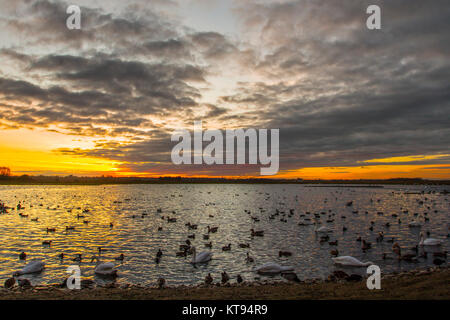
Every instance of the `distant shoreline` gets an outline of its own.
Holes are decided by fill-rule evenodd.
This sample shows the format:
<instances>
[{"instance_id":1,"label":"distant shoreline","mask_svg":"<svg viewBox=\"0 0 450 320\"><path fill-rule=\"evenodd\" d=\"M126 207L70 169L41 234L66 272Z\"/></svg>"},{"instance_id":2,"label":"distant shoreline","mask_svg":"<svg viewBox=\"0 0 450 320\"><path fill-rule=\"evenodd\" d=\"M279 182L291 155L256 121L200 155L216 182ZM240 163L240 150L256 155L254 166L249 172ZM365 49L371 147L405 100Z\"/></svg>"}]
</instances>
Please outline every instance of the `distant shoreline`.
<instances>
[{"instance_id":1,"label":"distant shoreline","mask_svg":"<svg viewBox=\"0 0 450 320\"><path fill-rule=\"evenodd\" d=\"M313 187L354 187L381 188L385 185L450 185L450 180L429 180L417 178L411 179L402 178L394 179L381 179L373 180L369 179L353 180L314 180L292 179L276 179L260 178L238 179L216 178L191 178L171 177L149 178L119 177L85 177L67 176L63 177L59 176L13 176L9 177L0 177L0 185L109 185L132 184L287 184L310 185Z\"/></svg>"}]
</instances>

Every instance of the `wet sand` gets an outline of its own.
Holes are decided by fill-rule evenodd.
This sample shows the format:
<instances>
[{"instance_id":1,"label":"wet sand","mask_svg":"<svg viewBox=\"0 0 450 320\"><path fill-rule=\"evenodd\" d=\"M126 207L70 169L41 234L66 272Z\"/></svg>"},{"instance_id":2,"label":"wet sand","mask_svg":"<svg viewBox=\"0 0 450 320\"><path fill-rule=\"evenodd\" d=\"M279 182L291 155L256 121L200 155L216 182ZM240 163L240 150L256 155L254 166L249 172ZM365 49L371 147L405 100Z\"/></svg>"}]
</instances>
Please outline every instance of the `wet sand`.
<instances>
[{"instance_id":1,"label":"wet sand","mask_svg":"<svg viewBox=\"0 0 450 320\"><path fill-rule=\"evenodd\" d=\"M366 280L359 282L311 280L299 283L247 283L227 285L212 285L170 287L170 282L168 287L160 289L155 288L132 286L116 288L100 288L76 290L70 290L53 286L44 286L25 289L16 287L10 289L0 288L0 299L59 299L82 300L134 299L161 300L245 300L249 299L268 300L276 299L281 300L328 299L334 300L345 299L381 300L410 299L429 299L450 300L450 268L432 268L382 276L381 290L369 290L366 286Z\"/></svg>"}]
</instances>

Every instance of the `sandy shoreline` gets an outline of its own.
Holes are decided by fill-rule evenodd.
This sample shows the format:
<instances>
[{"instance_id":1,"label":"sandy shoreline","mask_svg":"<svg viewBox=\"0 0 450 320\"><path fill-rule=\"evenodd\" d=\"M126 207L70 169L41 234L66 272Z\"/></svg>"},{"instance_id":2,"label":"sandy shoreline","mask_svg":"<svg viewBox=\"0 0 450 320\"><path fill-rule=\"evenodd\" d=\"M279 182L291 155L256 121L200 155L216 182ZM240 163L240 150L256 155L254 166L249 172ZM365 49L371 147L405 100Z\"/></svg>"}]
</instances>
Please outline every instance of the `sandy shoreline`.
<instances>
[{"instance_id":1,"label":"sandy shoreline","mask_svg":"<svg viewBox=\"0 0 450 320\"><path fill-rule=\"evenodd\" d=\"M71 290L50 285L46 286L41 286L25 289L17 287L10 289L0 288L0 299L4 300L17 299L36 299L40 300L53 299L86 300L132 299L163 300L245 300L249 299L266 300L275 299L279 300L328 299L336 300L344 299L429 299L450 300L450 269L446 267L416 270L394 274L382 275L381 290L367 290L365 278L359 282L350 282L343 280L326 281L320 280L311 280L298 283L249 283L226 285L210 285L167 287L160 289L153 287L142 287L131 285L122 285L118 287Z\"/></svg>"}]
</instances>

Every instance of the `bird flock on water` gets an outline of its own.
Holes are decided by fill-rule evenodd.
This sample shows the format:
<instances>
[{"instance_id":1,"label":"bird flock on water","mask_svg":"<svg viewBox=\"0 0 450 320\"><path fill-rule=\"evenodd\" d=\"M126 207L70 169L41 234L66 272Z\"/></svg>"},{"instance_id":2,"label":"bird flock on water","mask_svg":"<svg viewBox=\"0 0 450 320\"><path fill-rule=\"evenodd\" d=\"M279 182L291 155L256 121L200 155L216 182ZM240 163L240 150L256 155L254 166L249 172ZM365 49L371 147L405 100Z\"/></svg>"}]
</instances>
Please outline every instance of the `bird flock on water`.
<instances>
[{"instance_id":1,"label":"bird flock on water","mask_svg":"<svg viewBox=\"0 0 450 320\"><path fill-rule=\"evenodd\" d=\"M331 240L330 236L336 235L337 231L333 227L335 219L340 216L336 213L330 210L316 213L307 212L297 212L301 220L297 226L313 226L319 243L328 243L331 249L330 253L331 259L335 265L350 267L366 267L374 263L370 261L363 262L354 257L347 255L340 255L339 248L339 239ZM440 248L445 240L430 237L430 232L420 232L417 244L406 252L399 244L394 237L385 238L384 232L395 223L399 224L403 223L399 213L390 213L392 221L384 223L384 225L376 225L374 220L369 223L368 230L377 234L375 241L379 243L383 242L392 243L393 258L386 252L382 253L382 260L396 259L400 261L415 262L422 258L428 258L426 248ZM194 233L188 235L184 243L180 244L175 256L182 257L192 256L189 261L192 265L205 264L213 259L213 254L211 250L213 246L212 236L220 231L218 226L207 225L201 238L207 251L198 251L192 242L197 238L198 224L189 222L184 225ZM40 273L45 269L45 263L41 260L31 260L21 270L14 272L13 277L5 280L5 287L11 287L17 281L20 286L30 286L29 280L20 276L27 274ZM288 280L299 282L294 266L283 266L273 262L268 262L253 268L256 273L263 275L271 275L280 274ZM96 262L94 273L99 276L114 278L118 276L118 271L114 262L102 262L101 256L107 249L98 246L96 254L91 255L90 262ZM413 219L407 222L408 228L419 229L433 217L430 213L431 206L425 202L433 202L422 193L420 199L417 199L417 203L425 208L424 213L413 213ZM292 208L287 211L277 209L266 216L269 222L277 219L286 223L296 214L296 209ZM25 206L20 201L16 206L11 208L0 201L0 214L6 214L12 211L16 210L21 218L29 218L29 215L24 213ZM446 263L447 251L433 251L433 264L440 265ZM262 215L266 213L266 209L259 208L259 216L248 210L243 210L255 225L262 219ZM234 245L230 243L221 247L222 252L231 252L234 246L244 249L252 247L250 243L242 242ZM76 215L77 220L82 219L82 223L88 225L91 221L87 220L91 209L78 207L81 212ZM360 242L362 253L372 249L372 242L359 236L354 240ZM249 229L249 239L264 237L265 231L254 228ZM161 217L167 224L177 223L176 212L172 211L170 215ZM159 248L155 256L155 263L159 264L164 256L163 250ZM292 251L278 250L278 257L292 257ZM80 264L86 258L81 254L76 254L71 260ZM230 277L225 270L221 274L221 283L229 283ZM46 235L57 232L57 227L49 226L44 229ZM246 264L252 264L256 261L247 251L245 260ZM205 279L205 284L213 284L213 278L209 272ZM123 262L126 257L121 253L113 259L118 262ZM64 231L68 232L77 229L74 225L63 226ZM24 250L19 253L19 260L27 260L27 254ZM52 240L48 239L42 241L43 246L52 247ZM408 219L410 215L408 210L401 209L404 219ZM160 288L165 285L165 278L159 278L157 282ZM345 207L354 208L354 200L345 202ZM57 255L60 260L67 259L66 253L62 252ZM239 274L236 278L236 282L240 284L244 281L243 277ZM358 215L360 210L352 209L352 215ZM347 218L346 214L341 214L340 218L345 222ZM39 222L39 217L32 217L31 222ZM158 208L155 213L163 214L162 208ZM114 228L114 223L110 221L108 228ZM349 229L343 224L342 233ZM381 199L374 200L370 198L370 202L380 202ZM377 215L382 216L384 212L378 210ZM323 216L327 225L321 225ZM158 226L157 230L162 231L164 226ZM149 214L142 213L142 219ZM385 229L376 231L376 227ZM209 214L209 219L215 216ZM72 209L67 209L70 214ZM435 209L432 213L438 213ZM368 215L367 210L363 214ZM131 217L136 218L137 214ZM450 230L449 225L446 230Z\"/></svg>"}]
</instances>

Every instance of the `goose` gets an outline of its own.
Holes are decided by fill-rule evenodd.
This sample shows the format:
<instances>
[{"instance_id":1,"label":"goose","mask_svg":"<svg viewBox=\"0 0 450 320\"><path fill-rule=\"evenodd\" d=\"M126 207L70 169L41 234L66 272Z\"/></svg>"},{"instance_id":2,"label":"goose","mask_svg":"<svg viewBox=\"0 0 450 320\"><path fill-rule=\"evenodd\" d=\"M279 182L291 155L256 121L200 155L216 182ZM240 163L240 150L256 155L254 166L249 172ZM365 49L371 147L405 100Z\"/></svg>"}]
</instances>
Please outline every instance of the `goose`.
<instances>
[{"instance_id":1,"label":"goose","mask_svg":"<svg viewBox=\"0 0 450 320\"><path fill-rule=\"evenodd\" d=\"M91 261L92 263L95 259L97 262L96 266L94 270L95 274L102 276L118 277L117 276L117 270L113 268L115 267L113 263L111 262L102 263L100 260L97 256L93 256Z\"/></svg>"},{"instance_id":2,"label":"goose","mask_svg":"<svg viewBox=\"0 0 450 320\"><path fill-rule=\"evenodd\" d=\"M369 261L367 262L362 262L355 258L351 256L338 256L340 257L332 258L332 259L334 263L339 265L346 266L362 267L366 267L373 264L373 263Z\"/></svg>"},{"instance_id":3,"label":"goose","mask_svg":"<svg viewBox=\"0 0 450 320\"><path fill-rule=\"evenodd\" d=\"M205 263L211 260L212 258L212 254L213 253L204 251L197 254L196 249L195 247L192 247L193 257L191 262L192 264L201 263Z\"/></svg>"},{"instance_id":4,"label":"goose","mask_svg":"<svg viewBox=\"0 0 450 320\"><path fill-rule=\"evenodd\" d=\"M26 274L37 273L42 272L43 268L44 270L45 264L40 260L34 260L30 262L24 267L19 271L17 271L12 275L17 276L18 276Z\"/></svg>"},{"instance_id":5,"label":"goose","mask_svg":"<svg viewBox=\"0 0 450 320\"><path fill-rule=\"evenodd\" d=\"M287 271L293 271L294 269L293 267L289 266L281 266L275 263L271 262L267 263L266 263L256 268L256 272L259 274L272 274L272 275Z\"/></svg>"},{"instance_id":6,"label":"goose","mask_svg":"<svg viewBox=\"0 0 450 320\"><path fill-rule=\"evenodd\" d=\"M422 231L420 234L420 240L419 245L422 246L440 246L443 242L443 241L439 239L431 238L424 239L424 236Z\"/></svg>"}]
</instances>

